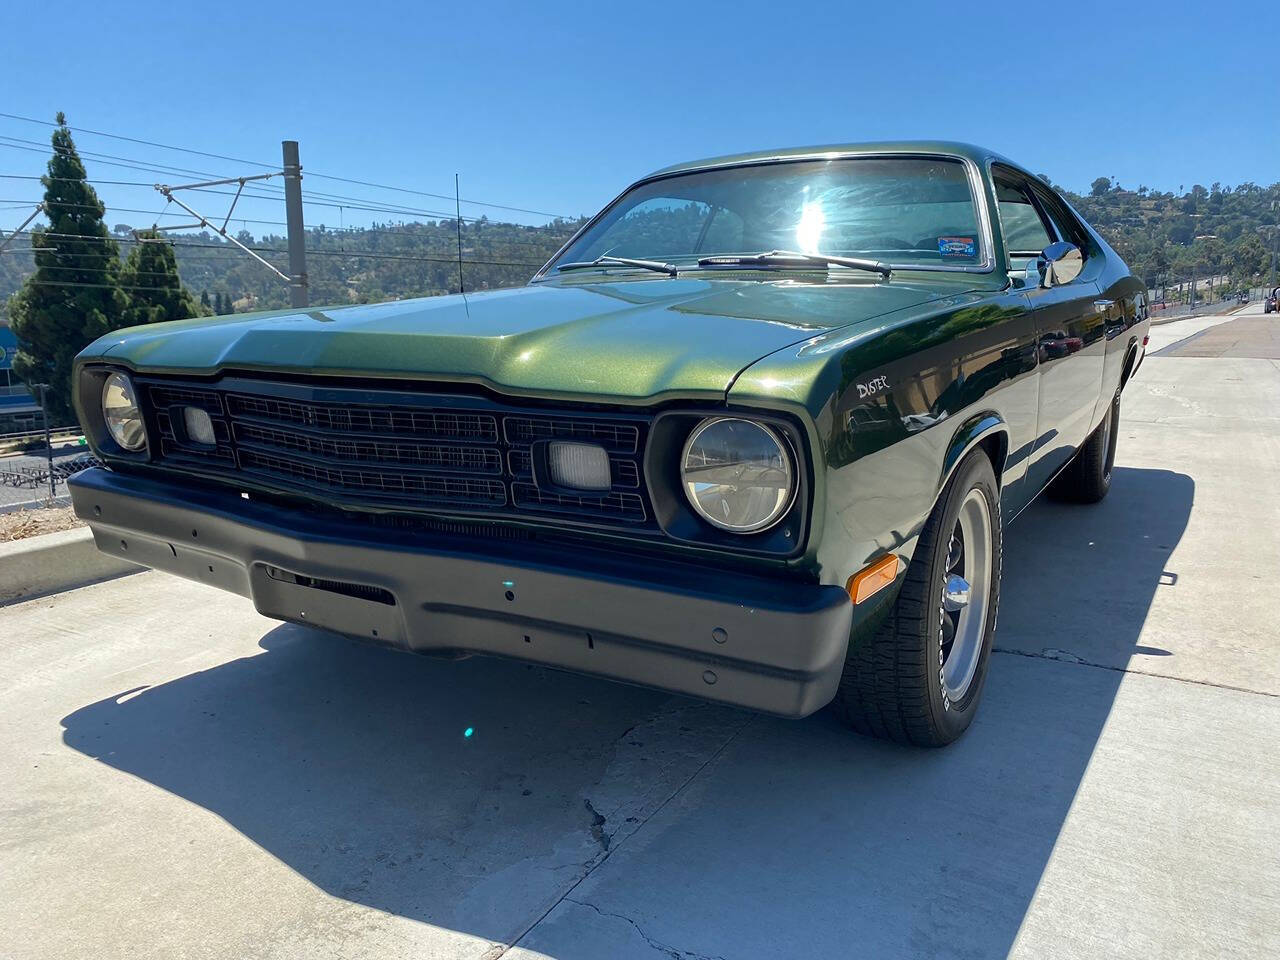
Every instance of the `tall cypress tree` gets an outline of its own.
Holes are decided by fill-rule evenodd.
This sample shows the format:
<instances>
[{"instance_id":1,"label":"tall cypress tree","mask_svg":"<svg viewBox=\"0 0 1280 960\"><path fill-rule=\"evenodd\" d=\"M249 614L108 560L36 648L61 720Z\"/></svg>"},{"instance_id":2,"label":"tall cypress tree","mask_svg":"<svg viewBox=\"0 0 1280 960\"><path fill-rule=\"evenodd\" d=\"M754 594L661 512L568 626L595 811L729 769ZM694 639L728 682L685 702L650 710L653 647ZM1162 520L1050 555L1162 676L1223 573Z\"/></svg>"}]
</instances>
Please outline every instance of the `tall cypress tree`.
<instances>
[{"instance_id":1,"label":"tall cypress tree","mask_svg":"<svg viewBox=\"0 0 1280 960\"><path fill-rule=\"evenodd\" d=\"M47 382L48 413L52 419L68 422L73 419L71 373L73 356L92 340L123 325L127 299L120 287L118 249L103 220L105 209L87 178L62 112L58 112L52 139L53 154L44 177L44 212L50 226L32 231L35 271L10 301L9 310L19 349L13 364L14 373L28 384Z\"/></svg>"},{"instance_id":2,"label":"tall cypress tree","mask_svg":"<svg viewBox=\"0 0 1280 960\"><path fill-rule=\"evenodd\" d=\"M121 271L121 282L130 296L125 315L128 326L183 319L198 316L200 312L196 299L181 283L172 246L155 231L143 231L138 233L139 242L130 253Z\"/></svg>"}]
</instances>

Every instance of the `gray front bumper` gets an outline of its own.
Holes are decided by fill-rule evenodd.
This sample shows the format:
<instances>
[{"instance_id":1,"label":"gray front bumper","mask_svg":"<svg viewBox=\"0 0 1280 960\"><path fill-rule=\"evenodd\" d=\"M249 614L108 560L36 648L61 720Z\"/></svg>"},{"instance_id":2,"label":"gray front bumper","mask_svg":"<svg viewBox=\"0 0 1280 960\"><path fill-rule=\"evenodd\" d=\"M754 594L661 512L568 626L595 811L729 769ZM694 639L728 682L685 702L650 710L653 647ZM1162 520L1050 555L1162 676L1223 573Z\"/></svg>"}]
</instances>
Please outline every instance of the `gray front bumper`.
<instances>
[{"instance_id":1,"label":"gray front bumper","mask_svg":"<svg viewBox=\"0 0 1280 960\"><path fill-rule=\"evenodd\" d=\"M630 559L577 547L452 538L445 535L385 533L241 498L237 494L93 468L68 481L75 512L91 526L98 548L106 553L250 597L262 614L416 651L456 651L513 657L794 717L809 715L832 699L844 664L853 607L840 587L796 583L643 558Z\"/></svg>"}]
</instances>

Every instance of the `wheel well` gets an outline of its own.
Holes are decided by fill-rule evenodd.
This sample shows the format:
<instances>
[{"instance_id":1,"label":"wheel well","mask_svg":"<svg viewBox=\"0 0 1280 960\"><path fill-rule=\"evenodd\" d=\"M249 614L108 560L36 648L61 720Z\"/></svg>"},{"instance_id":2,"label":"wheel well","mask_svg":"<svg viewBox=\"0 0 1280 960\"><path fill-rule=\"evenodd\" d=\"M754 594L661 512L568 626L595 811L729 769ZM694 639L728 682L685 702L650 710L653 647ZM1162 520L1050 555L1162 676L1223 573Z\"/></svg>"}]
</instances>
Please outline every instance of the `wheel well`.
<instances>
[{"instance_id":1,"label":"wheel well","mask_svg":"<svg viewBox=\"0 0 1280 960\"><path fill-rule=\"evenodd\" d=\"M1008 451L1008 435L1001 430L991 432L979 440L976 446L984 451L990 460L996 477L997 487L1002 487L1003 471Z\"/></svg>"},{"instance_id":2,"label":"wheel well","mask_svg":"<svg viewBox=\"0 0 1280 960\"><path fill-rule=\"evenodd\" d=\"M1120 387L1122 390L1133 371L1137 357L1138 351L1136 343L1131 344L1127 352L1120 382Z\"/></svg>"}]
</instances>

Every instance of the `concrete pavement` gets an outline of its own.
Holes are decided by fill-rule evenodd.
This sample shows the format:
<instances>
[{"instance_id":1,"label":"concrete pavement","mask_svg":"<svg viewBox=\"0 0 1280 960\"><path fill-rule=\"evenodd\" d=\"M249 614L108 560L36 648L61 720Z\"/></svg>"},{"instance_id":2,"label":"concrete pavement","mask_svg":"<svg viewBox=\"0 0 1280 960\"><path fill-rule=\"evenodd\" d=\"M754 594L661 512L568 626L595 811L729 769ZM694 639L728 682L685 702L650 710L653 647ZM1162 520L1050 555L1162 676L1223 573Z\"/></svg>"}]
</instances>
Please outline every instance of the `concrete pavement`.
<instances>
[{"instance_id":1,"label":"concrete pavement","mask_svg":"<svg viewBox=\"0 0 1280 960\"><path fill-rule=\"evenodd\" d=\"M510 662L476 659L453 663L410 657L259 617L246 601L152 572L3 609L0 627L0 957L269 957L656 958L1270 956L1280 949L1280 604L1273 587L1280 556L1280 362L1248 356L1152 354L1125 394L1115 489L1098 508L1037 503L1008 530L997 652L980 717L961 742L943 751L909 750L851 736L826 714L793 723ZM1216 324L1198 317L1153 330L1151 354Z\"/></svg>"}]
</instances>

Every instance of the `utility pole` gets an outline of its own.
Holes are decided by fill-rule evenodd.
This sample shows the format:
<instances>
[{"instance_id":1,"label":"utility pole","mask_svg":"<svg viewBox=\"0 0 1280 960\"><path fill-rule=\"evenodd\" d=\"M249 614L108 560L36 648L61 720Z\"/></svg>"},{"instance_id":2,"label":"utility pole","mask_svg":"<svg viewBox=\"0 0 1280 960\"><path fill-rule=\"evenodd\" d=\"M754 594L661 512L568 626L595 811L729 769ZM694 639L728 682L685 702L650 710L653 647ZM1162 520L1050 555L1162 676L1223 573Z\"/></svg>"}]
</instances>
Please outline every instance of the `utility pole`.
<instances>
[{"instance_id":1,"label":"utility pole","mask_svg":"<svg viewBox=\"0 0 1280 960\"><path fill-rule=\"evenodd\" d=\"M305 307L309 305L307 273L305 259L305 240L301 185L301 166L299 160L299 149L297 141L282 141L284 187L288 241L291 306L296 307Z\"/></svg>"},{"instance_id":2,"label":"utility pole","mask_svg":"<svg viewBox=\"0 0 1280 960\"><path fill-rule=\"evenodd\" d=\"M51 500L56 497L55 480L53 469L53 454L50 431L47 413L46 392L49 385L44 382L31 385L38 391L43 423L44 434L46 446L48 474Z\"/></svg>"}]
</instances>

